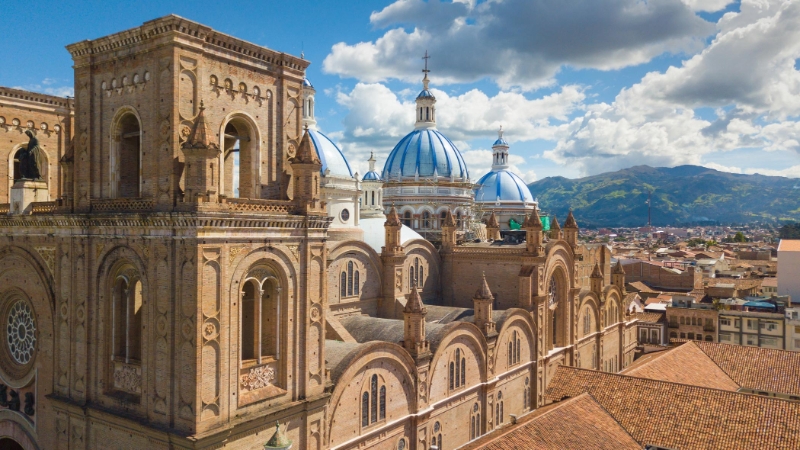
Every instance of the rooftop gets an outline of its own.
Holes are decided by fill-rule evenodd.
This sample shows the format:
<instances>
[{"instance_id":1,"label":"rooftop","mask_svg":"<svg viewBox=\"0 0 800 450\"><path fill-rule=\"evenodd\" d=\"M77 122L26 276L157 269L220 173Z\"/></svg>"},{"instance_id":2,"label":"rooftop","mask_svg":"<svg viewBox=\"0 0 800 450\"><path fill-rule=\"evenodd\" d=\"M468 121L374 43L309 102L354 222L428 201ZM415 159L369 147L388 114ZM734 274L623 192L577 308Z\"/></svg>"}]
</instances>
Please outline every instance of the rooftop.
<instances>
[{"instance_id":1,"label":"rooftop","mask_svg":"<svg viewBox=\"0 0 800 450\"><path fill-rule=\"evenodd\" d=\"M796 240L782 239L779 244L778 249L779 252L800 252L800 240Z\"/></svg>"}]
</instances>

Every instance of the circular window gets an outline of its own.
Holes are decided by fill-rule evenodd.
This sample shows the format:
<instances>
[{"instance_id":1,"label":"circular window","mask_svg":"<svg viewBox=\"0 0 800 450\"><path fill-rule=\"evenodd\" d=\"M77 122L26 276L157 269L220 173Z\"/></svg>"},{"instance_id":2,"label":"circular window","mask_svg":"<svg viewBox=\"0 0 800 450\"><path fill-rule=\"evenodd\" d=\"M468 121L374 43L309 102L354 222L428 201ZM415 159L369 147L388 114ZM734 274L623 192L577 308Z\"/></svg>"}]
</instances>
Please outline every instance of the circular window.
<instances>
[{"instance_id":1,"label":"circular window","mask_svg":"<svg viewBox=\"0 0 800 450\"><path fill-rule=\"evenodd\" d=\"M349 210L347 209L343 209L340 214L340 216L341 220L345 222L349 220L350 216Z\"/></svg>"},{"instance_id":2,"label":"circular window","mask_svg":"<svg viewBox=\"0 0 800 450\"><path fill-rule=\"evenodd\" d=\"M6 339L9 351L11 356L15 362L21 365L26 365L33 359L36 340L35 332L36 330L33 313L28 303L22 300L19 300L10 307L7 317L6 330Z\"/></svg>"},{"instance_id":3,"label":"circular window","mask_svg":"<svg viewBox=\"0 0 800 450\"><path fill-rule=\"evenodd\" d=\"M405 438L403 438L398 442L397 447L397 449L400 450L405 450L406 446L406 442Z\"/></svg>"},{"instance_id":4,"label":"circular window","mask_svg":"<svg viewBox=\"0 0 800 450\"><path fill-rule=\"evenodd\" d=\"M434 432L437 433L440 431L441 427L439 422L436 422L434 426Z\"/></svg>"}]
</instances>

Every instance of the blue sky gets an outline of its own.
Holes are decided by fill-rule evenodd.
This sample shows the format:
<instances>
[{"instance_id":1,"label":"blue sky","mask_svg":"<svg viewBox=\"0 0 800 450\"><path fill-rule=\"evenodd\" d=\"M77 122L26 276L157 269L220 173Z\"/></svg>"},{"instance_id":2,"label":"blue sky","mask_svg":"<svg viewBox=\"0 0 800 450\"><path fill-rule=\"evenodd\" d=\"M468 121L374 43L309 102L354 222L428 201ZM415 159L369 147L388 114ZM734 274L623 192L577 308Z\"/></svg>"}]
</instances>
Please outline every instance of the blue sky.
<instances>
[{"instance_id":1,"label":"blue sky","mask_svg":"<svg viewBox=\"0 0 800 450\"><path fill-rule=\"evenodd\" d=\"M37 2L36 8L17 1L4 5L0 23L6 49L0 53L0 85L71 96L72 78L71 59L63 46L138 26L147 20L174 13L251 42L296 55L302 51L312 63L307 73L317 90L317 118L321 130L337 141L358 171L364 173L369 152L375 150L380 165L395 143L413 128L413 100L420 87L422 56L426 49L430 51L431 85L437 98L439 129L460 147L475 180L490 167L490 146L500 125L506 130L515 169L528 181L553 176L577 177L642 164L661 166L697 164L728 171L800 177L800 2L777 0L612 0L360 1L303 1L283 2L81 2Z\"/></svg>"}]
</instances>

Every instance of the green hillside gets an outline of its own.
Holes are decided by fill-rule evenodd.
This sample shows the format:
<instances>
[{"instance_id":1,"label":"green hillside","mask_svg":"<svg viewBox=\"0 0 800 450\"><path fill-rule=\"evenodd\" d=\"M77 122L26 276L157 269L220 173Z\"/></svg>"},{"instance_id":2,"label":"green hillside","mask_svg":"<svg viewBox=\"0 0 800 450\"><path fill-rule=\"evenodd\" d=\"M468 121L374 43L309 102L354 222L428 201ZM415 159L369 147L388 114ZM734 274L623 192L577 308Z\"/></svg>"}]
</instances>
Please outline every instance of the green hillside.
<instances>
[{"instance_id":1,"label":"green hillside","mask_svg":"<svg viewBox=\"0 0 800 450\"><path fill-rule=\"evenodd\" d=\"M529 185L531 193L539 200L541 210L563 218L571 207L581 226L607 227L616 226L641 226L647 223L647 193L652 190L652 223L656 226L713 222L725 224L764 221L800 220L800 180L774 176L733 174L697 166L687 166L668 168L657 168L642 166L576 179L557 177L544 178Z\"/></svg>"}]
</instances>

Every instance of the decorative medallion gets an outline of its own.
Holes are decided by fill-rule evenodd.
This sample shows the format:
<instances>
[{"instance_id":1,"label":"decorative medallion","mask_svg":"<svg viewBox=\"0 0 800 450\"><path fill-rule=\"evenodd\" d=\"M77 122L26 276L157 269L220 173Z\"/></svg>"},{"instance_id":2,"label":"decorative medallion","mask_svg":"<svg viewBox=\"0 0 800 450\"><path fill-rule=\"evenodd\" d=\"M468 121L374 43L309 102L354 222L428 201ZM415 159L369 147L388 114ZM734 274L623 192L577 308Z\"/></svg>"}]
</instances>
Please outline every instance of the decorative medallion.
<instances>
[{"instance_id":1,"label":"decorative medallion","mask_svg":"<svg viewBox=\"0 0 800 450\"><path fill-rule=\"evenodd\" d=\"M161 315L157 318L156 323L156 329L159 335L163 336L166 334L167 330L167 322L165 316Z\"/></svg>"},{"instance_id":2,"label":"decorative medallion","mask_svg":"<svg viewBox=\"0 0 800 450\"><path fill-rule=\"evenodd\" d=\"M310 316L312 321L316 321L315 322L319 320L321 316L319 305L316 305L316 304L311 307L310 312Z\"/></svg>"},{"instance_id":3,"label":"decorative medallion","mask_svg":"<svg viewBox=\"0 0 800 450\"><path fill-rule=\"evenodd\" d=\"M217 329L216 325L212 322L206 322L203 328L203 335L206 340L212 340L216 338L218 333L217 334Z\"/></svg>"},{"instance_id":4,"label":"decorative medallion","mask_svg":"<svg viewBox=\"0 0 800 450\"><path fill-rule=\"evenodd\" d=\"M15 362L22 365L28 364L32 359L34 355L36 340L36 328L34 320L34 315L29 304L23 300L18 300L9 310L7 321L6 338L10 353Z\"/></svg>"},{"instance_id":5,"label":"decorative medallion","mask_svg":"<svg viewBox=\"0 0 800 450\"><path fill-rule=\"evenodd\" d=\"M241 376L241 387L250 391L266 387L271 385L275 378L275 369L270 366L261 366L250 369L249 373Z\"/></svg>"},{"instance_id":6,"label":"decorative medallion","mask_svg":"<svg viewBox=\"0 0 800 450\"><path fill-rule=\"evenodd\" d=\"M190 319L184 319L183 324L182 322L181 330L183 338L187 340L191 340L193 335L194 329L193 325Z\"/></svg>"}]
</instances>

